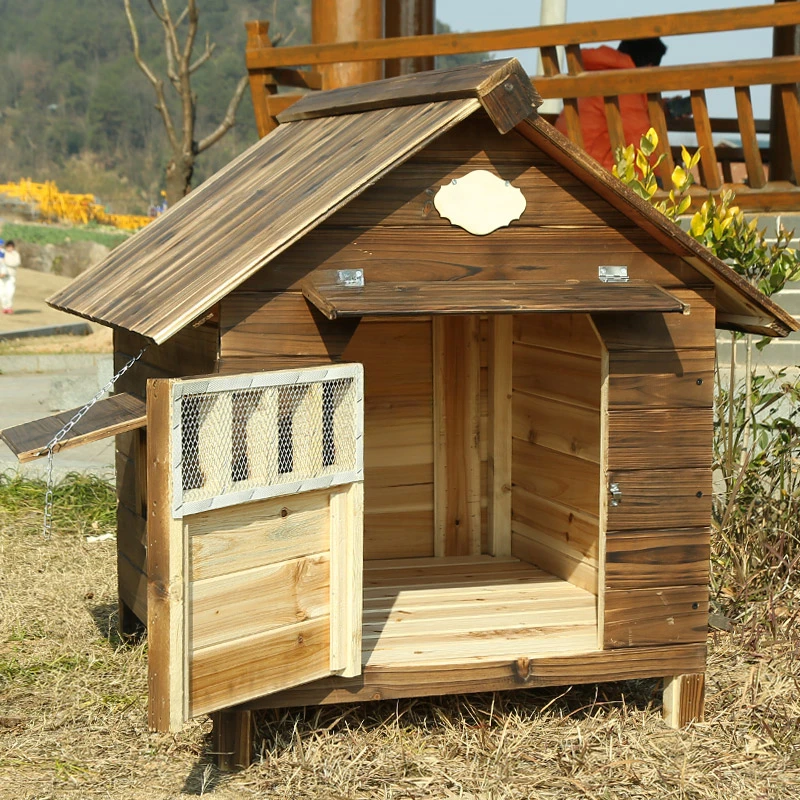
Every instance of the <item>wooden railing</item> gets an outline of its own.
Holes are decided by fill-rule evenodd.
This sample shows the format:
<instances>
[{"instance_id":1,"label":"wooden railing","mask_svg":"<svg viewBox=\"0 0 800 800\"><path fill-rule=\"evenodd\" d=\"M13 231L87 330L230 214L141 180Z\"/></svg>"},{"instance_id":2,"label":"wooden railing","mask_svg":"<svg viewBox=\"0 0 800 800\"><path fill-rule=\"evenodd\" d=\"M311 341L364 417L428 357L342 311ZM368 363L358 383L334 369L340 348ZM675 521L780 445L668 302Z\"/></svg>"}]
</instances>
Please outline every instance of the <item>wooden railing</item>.
<instances>
[{"instance_id":1,"label":"wooden railing","mask_svg":"<svg viewBox=\"0 0 800 800\"><path fill-rule=\"evenodd\" d=\"M541 97L563 99L568 136L578 145L582 144L578 112L578 98L602 96L612 147L624 145L618 99L620 94L646 93L651 122L658 133L665 158L659 171L666 182L675 164L669 135L677 131L693 131L701 148L700 177L704 189L717 191L733 181L732 162L743 162L747 185L737 187L740 205L763 208L797 208L800 204L800 104L796 87L800 77L800 56L777 53L773 57L676 66L583 72L580 45L631 38L709 33L766 28L773 29L776 42L792 41L794 26L800 24L800 2L781 2L769 5L473 33L448 34L274 48L269 43L267 22L248 22L247 62L259 130L262 135L275 125L274 117L302 95L278 93L278 86L292 86L310 90L324 88L322 76L312 68L329 63L437 56L539 47L545 74L533 79ZM709 117L705 91L714 88L729 88L735 100L737 118L717 120ZM665 115L662 92L690 93L693 120L671 120ZM758 121L753 116L750 86L770 85L773 95L771 121ZM739 133L742 147L715 147L714 133ZM566 49L567 72L562 75L556 53L558 45ZM769 131L769 146L763 146L757 135ZM296 70L297 65L311 66L312 70Z\"/></svg>"}]
</instances>

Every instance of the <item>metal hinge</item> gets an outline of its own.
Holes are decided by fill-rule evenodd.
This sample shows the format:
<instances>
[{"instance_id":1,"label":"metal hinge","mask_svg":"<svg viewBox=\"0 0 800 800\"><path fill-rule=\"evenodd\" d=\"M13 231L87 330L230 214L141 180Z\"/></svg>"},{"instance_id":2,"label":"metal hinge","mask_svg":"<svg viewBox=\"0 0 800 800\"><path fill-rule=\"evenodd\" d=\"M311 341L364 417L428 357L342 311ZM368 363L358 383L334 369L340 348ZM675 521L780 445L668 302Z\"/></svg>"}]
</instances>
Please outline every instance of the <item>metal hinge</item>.
<instances>
[{"instance_id":1,"label":"metal hinge","mask_svg":"<svg viewBox=\"0 0 800 800\"><path fill-rule=\"evenodd\" d=\"M338 270L336 274L336 281L337 285L354 288L360 288L364 287L364 274L362 269L346 269L342 270Z\"/></svg>"},{"instance_id":2,"label":"metal hinge","mask_svg":"<svg viewBox=\"0 0 800 800\"><path fill-rule=\"evenodd\" d=\"M622 491L618 482L613 482L609 484L609 493L611 497L610 502L610 506L614 507L619 506L622 502Z\"/></svg>"},{"instance_id":3,"label":"metal hinge","mask_svg":"<svg viewBox=\"0 0 800 800\"><path fill-rule=\"evenodd\" d=\"M628 270L627 266L606 266L598 266L598 277L601 282L608 283L621 283L628 282Z\"/></svg>"}]
</instances>

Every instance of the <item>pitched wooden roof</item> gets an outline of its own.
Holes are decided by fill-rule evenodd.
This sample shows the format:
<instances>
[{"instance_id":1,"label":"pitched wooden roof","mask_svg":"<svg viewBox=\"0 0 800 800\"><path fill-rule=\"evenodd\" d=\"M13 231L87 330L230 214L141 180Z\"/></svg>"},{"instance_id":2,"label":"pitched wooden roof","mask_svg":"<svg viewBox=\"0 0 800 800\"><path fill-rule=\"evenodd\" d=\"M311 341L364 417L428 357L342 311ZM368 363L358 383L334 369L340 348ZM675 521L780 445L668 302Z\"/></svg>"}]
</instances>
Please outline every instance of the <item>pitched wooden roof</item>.
<instances>
[{"instance_id":1,"label":"pitched wooden roof","mask_svg":"<svg viewBox=\"0 0 800 800\"><path fill-rule=\"evenodd\" d=\"M516 129L676 253L691 260L694 266L717 285L721 325L780 336L798 328L793 318L752 287L654 209L642 201L535 114L539 98L516 58L393 79L310 95L281 115L282 124L103 260L49 300L50 305L95 321L135 332L159 344L167 340L305 234L393 168L482 106L501 132Z\"/></svg>"},{"instance_id":2,"label":"pitched wooden roof","mask_svg":"<svg viewBox=\"0 0 800 800\"><path fill-rule=\"evenodd\" d=\"M512 59L430 74L422 80L425 90L421 93L417 82L398 79L388 108L384 82L360 86L364 109L357 113L319 116L319 100L307 103L317 108L311 118L282 124L107 257L47 301L52 306L95 321L136 332L157 343L163 343L302 236L392 168L406 160L427 143L483 106L501 129L507 130L532 112L539 99L517 61ZM338 104L336 90L325 95Z\"/></svg>"}]
</instances>

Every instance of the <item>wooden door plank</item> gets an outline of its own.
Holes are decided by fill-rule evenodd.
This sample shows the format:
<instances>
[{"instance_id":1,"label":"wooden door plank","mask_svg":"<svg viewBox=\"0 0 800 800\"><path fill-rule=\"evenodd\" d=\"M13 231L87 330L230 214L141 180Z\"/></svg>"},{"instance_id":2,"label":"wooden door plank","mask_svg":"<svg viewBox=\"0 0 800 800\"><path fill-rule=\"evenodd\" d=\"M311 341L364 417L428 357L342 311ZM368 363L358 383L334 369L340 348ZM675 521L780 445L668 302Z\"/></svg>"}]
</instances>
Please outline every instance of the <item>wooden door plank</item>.
<instances>
[{"instance_id":1,"label":"wooden door plank","mask_svg":"<svg viewBox=\"0 0 800 800\"><path fill-rule=\"evenodd\" d=\"M235 705L267 692L290 688L298 683L298 675L303 674L305 681L330 675L330 620L324 617L305 621L243 639L197 650L192 655L190 687L190 713L194 716Z\"/></svg>"},{"instance_id":2,"label":"wooden door plank","mask_svg":"<svg viewBox=\"0 0 800 800\"><path fill-rule=\"evenodd\" d=\"M327 616L330 612L331 576L331 560L326 552L249 570L225 574L219 577L192 581L190 624L192 648L199 649L269 631L295 622L299 619L314 619Z\"/></svg>"},{"instance_id":3,"label":"wooden door plank","mask_svg":"<svg viewBox=\"0 0 800 800\"><path fill-rule=\"evenodd\" d=\"M173 498L172 440L173 422L172 379L149 381L147 389L147 414L148 430L147 451L148 473L147 568L148 690L148 726L160 732L175 732L180 730L189 713L187 628L185 622L185 599L187 544L183 521L172 516Z\"/></svg>"},{"instance_id":4,"label":"wooden door plank","mask_svg":"<svg viewBox=\"0 0 800 800\"><path fill-rule=\"evenodd\" d=\"M508 316L494 316L489 319L489 367L488 412L489 416L488 498L488 514L489 554L496 556L508 556L511 552L512 474L511 442L512 434L512 390L513 317Z\"/></svg>"},{"instance_id":5,"label":"wooden door plank","mask_svg":"<svg viewBox=\"0 0 800 800\"><path fill-rule=\"evenodd\" d=\"M352 677L361 673L363 558L364 495L362 482L355 482L331 495L330 506L330 532L331 564L330 599L330 670L345 677Z\"/></svg>"},{"instance_id":6,"label":"wooden door plank","mask_svg":"<svg viewBox=\"0 0 800 800\"><path fill-rule=\"evenodd\" d=\"M303 557L327 550L329 541L328 508L330 489L257 501L252 503L213 510L187 517L191 554L192 578L198 580L251 569Z\"/></svg>"},{"instance_id":7,"label":"wooden door plank","mask_svg":"<svg viewBox=\"0 0 800 800\"><path fill-rule=\"evenodd\" d=\"M433 319L434 468L434 509L435 519L434 552L440 556L478 554L481 548L481 500L479 430L480 426L480 361L479 322L476 316L442 316Z\"/></svg>"}]
</instances>

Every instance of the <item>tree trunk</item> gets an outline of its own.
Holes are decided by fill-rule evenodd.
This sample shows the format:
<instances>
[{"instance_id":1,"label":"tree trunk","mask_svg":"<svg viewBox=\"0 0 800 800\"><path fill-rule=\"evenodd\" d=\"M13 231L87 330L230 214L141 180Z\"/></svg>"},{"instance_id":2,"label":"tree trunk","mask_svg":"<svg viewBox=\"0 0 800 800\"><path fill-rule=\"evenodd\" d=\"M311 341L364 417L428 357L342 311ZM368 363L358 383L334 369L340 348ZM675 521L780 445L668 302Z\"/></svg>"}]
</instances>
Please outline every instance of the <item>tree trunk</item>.
<instances>
[{"instance_id":1,"label":"tree trunk","mask_svg":"<svg viewBox=\"0 0 800 800\"><path fill-rule=\"evenodd\" d=\"M193 171L193 158L182 157L178 159L172 158L166 168L166 197L167 205L170 207L191 191L191 182Z\"/></svg>"}]
</instances>

